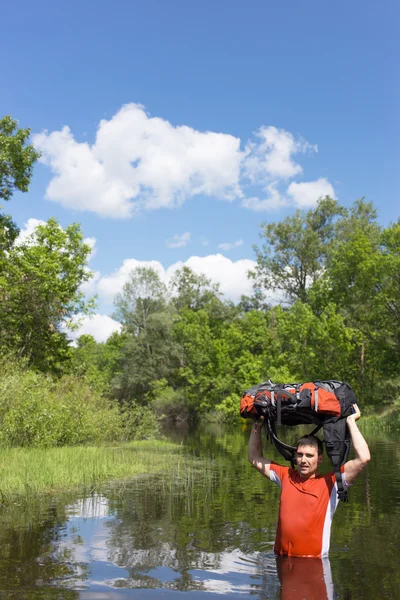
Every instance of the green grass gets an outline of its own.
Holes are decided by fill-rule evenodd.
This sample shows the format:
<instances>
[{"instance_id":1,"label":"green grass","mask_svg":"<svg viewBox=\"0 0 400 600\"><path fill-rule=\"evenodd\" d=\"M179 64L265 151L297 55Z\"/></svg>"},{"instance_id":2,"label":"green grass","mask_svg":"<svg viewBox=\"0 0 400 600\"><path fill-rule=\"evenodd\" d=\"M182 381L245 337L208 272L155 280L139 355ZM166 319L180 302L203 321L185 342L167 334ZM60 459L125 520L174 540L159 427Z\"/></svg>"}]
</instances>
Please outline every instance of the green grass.
<instances>
[{"instance_id":1,"label":"green grass","mask_svg":"<svg viewBox=\"0 0 400 600\"><path fill-rule=\"evenodd\" d=\"M382 411L378 413L374 413L362 418L363 425L367 428L382 430L400 430L400 402L396 402L391 405L386 407Z\"/></svg>"},{"instance_id":2,"label":"green grass","mask_svg":"<svg viewBox=\"0 0 400 600\"><path fill-rule=\"evenodd\" d=\"M43 449L31 449L17 448L0 450L0 503L8 503L14 496L27 497L38 494L65 491L80 488L87 490L95 490L104 482L131 478L143 475L172 472L179 478L184 462L194 462L192 458L183 456L180 446L166 442L154 441L138 441L116 447L70 447Z\"/></svg>"}]
</instances>

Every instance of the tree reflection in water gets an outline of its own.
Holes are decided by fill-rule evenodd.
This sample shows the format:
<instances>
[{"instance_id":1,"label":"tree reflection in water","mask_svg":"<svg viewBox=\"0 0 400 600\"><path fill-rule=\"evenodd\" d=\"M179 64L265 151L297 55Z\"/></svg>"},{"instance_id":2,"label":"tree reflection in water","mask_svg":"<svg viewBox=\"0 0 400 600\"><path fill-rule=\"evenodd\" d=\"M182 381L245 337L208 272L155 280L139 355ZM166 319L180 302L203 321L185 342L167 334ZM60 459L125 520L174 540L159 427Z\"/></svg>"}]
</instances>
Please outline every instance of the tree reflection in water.
<instances>
[{"instance_id":1,"label":"tree reflection in water","mask_svg":"<svg viewBox=\"0 0 400 600\"><path fill-rule=\"evenodd\" d=\"M186 441L194 453L207 458L208 464L185 481L184 472L173 478L161 477L142 479L104 489L101 495L74 501L70 499L34 500L27 506L3 507L0 512L0 598L81 600L156 598L162 594L180 600L185 597L195 600L201 596L218 597L222 594L237 598L250 595L261 600L296 600L304 598L332 599L332 588L328 586L326 563L312 559L276 559L272 551L276 522L279 490L250 468L246 460L247 431L209 430ZM333 525L330 560L336 592L340 598L370 600L398 597L400 571L398 567L398 550L400 546L400 475L397 467L400 456L400 440L369 438L373 460L351 490L350 502L338 508Z\"/></svg>"}]
</instances>

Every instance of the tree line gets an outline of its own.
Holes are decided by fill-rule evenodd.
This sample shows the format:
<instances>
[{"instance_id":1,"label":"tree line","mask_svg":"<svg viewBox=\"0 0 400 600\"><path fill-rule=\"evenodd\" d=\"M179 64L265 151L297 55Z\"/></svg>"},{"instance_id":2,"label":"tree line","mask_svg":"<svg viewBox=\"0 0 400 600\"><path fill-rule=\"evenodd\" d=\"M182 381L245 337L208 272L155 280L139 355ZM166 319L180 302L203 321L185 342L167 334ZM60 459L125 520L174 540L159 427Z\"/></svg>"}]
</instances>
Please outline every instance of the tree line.
<instances>
[{"instance_id":1,"label":"tree line","mask_svg":"<svg viewBox=\"0 0 400 600\"><path fill-rule=\"evenodd\" d=\"M250 275L254 292L235 303L223 298L218 285L185 266L177 271L167 287L152 268L139 267L132 271L120 294L116 295L114 316L122 325L121 333L114 333L105 343L97 343L92 336L82 335L74 348L65 332L75 314L90 313L96 305L81 294L80 285L92 277L87 265L90 252L77 223L63 230L54 218L39 227L30 238L22 239L10 215L0 213L0 360L5 364L15 360L25 372L31 370L55 384L66 376L95 395L104 411L104 400L121 415L126 430L132 434L144 420L155 416L186 419L191 417L237 419L239 399L245 389L268 378L278 383L333 378L350 382L363 405L378 407L395 402L398 395L400 352L400 220L382 228L373 204L362 199L347 208L327 196L306 212L300 210L278 222L260 224L260 243L254 246L256 264ZM38 153L28 144L29 130L20 130L16 121L8 117L0 120L0 199L10 200L15 189L26 191ZM271 304L271 291L277 300Z\"/></svg>"},{"instance_id":2,"label":"tree line","mask_svg":"<svg viewBox=\"0 0 400 600\"><path fill-rule=\"evenodd\" d=\"M253 273L254 294L235 304L223 299L216 284L184 267L177 272L167 288L153 269L139 267L132 272L122 291L115 299L115 316L123 325L122 333L115 334L104 344L98 344L88 336L81 336L75 353L82 368L87 368L94 381L100 381L100 372L107 373L108 394L137 406L148 406L158 414L175 416L191 414L218 415L224 418L236 418L239 398L245 389L268 378L278 382L286 382L333 378L350 382L363 405L381 406L396 400L400 351L400 222L383 229L378 223L376 212L371 204L359 199L347 210L329 197L319 200L317 208L304 212L300 211L278 223L261 224L262 245L255 248L257 260ZM269 305L265 295L272 290L279 291L280 304Z\"/></svg>"}]
</instances>

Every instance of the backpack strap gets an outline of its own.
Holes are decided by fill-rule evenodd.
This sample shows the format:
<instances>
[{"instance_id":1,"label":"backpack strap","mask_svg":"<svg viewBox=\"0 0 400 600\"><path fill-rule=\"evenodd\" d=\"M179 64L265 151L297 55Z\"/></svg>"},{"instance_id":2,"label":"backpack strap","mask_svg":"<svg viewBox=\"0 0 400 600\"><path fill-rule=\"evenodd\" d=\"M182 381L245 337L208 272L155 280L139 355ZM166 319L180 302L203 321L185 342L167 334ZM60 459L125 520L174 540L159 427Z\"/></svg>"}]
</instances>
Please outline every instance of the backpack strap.
<instances>
[{"instance_id":1,"label":"backpack strap","mask_svg":"<svg viewBox=\"0 0 400 600\"><path fill-rule=\"evenodd\" d=\"M347 427L346 420L345 418L333 418L326 421L323 426L325 447L328 455L332 463L336 479L338 491L338 498L345 502L349 501L347 492L344 488L340 467L347 461L351 444L350 433Z\"/></svg>"},{"instance_id":2,"label":"backpack strap","mask_svg":"<svg viewBox=\"0 0 400 600\"><path fill-rule=\"evenodd\" d=\"M344 487L342 477L340 459L339 455L335 454L330 456L333 466L338 490L337 493L338 499L344 502L348 502L348 496L347 491Z\"/></svg>"},{"instance_id":3,"label":"backpack strap","mask_svg":"<svg viewBox=\"0 0 400 600\"><path fill-rule=\"evenodd\" d=\"M316 425L318 426L312 430L309 435L311 435L315 436L316 433L321 429L322 425L321 423L320 425Z\"/></svg>"},{"instance_id":4,"label":"backpack strap","mask_svg":"<svg viewBox=\"0 0 400 600\"><path fill-rule=\"evenodd\" d=\"M278 428L279 427L281 427L282 423L281 413L282 407L282 399L281 390L279 390L277 394L276 404L277 412L277 419L276 419Z\"/></svg>"},{"instance_id":5,"label":"backpack strap","mask_svg":"<svg viewBox=\"0 0 400 600\"><path fill-rule=\"evenodd\" d=\"M325 441L325 445L333 466L335 476L338 490L337 494L339 499L344 502L348 502L348 497L347 490L344 488L341 471L341 466L347 459L350 448L350 443L344 443L335 441L333 442ZM291 463L291 467L295 469L295 455L297 448L287 444L277 437L274 421L267 417L265 420L267 438L272 442L284 459ZM344 419L334 419L340 421L339 430L346 424ZM310 433L313 435L322 427L319 425ZM348 433L347 426L345 428L346 435ZM324 426L324 435L325 433L325 424ZM343 452L343 447L346 450Z\"/></svg>"},{"instance_id":6,"label":"backpack strap","mask_svg":"<svg viewBox=\"0 0 400 600\"><path fill-rule=\"evenodd\" d=\"M282 441L277 437L275 427L275 423L268 418L267 417L265 421L266 425L266 433L267 437L274 445L278 451L283 457L286 460L291 463L292 468L295 468L295 457L296 447L291 446Z\"/></svg>"}]
</instances>

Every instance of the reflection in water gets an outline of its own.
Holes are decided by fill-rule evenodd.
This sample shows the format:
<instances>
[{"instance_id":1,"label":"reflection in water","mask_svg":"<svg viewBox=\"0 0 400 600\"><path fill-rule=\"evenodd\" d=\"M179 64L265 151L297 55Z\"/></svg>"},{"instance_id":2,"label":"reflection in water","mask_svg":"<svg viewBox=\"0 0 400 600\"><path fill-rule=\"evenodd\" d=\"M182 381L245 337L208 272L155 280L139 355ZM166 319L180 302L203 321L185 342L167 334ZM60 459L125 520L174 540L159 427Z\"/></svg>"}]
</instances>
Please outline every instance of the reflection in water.
<instances>
[{"instance_id":1,"label":"reflection in water","mask_svg":"<svg viewBox=\"0 0 400 600\"><path fill-rule=\"evenodd\" d=\"M334 596L334 589L329 558L276 557L279 580L281 585L281 600L298 600L302 599L313 600L333 600Z\"/></svg>"},{"instance_id":2,"label":"reflection in water","mask_svg":"<svg viewBox=\"0 0 400 600\"><path fill-rule=\"evenodd\" d=\"M274 556L265 557L259 551L245 556L236 548L220 552L206 551L199 546L204 545L203 537L192 532L188 537L189 543L183 548L174 540L168 541L169 534L165 534L166 525L161 525L163 515L158 516L143 513L143 508L149 508L136 494L137 490L133 489L124 504L125 510L119 514L122 518L116 518L108 500L102 495L76 501L65 510L70 517L66 527L66 539L58 543L58 551L67 550L69 542L75 564L87 563L90 567L90 581L87 574L79 581L77 568L75 572L75 586L83 588L88 582L91 590L105 593L105 589L163 589L181 591L198 591L242 595L252 593L259 586L265 586L265 574L271 576L268 586L275 596L279 587ZM224 529L222 522L219 527L222 536ZM146 496L142 488L140 496Z\"/></svg>"},{"instance_id":3,"label":"reflection in water","mask_svg":"<svg viewBox=\"0 0 400 600\"><path fill-rule=\"evenodd\" d=\"M86 563L78 564L70 561L72 545L70 541L64 549L59 545L65 534L65 525L67 518L65 511L65 500L32 498L29 505L13 503L0 508L0 597L9 600L28 598L34 600L45 600L55 598L54 591L60 582L66 592L62 600L76 600L80 597L76 591L65 589L70 585L74 588L76 574L82 581L88 568Z\"/></svg>"},{"instance_id":4,"label":"reflection in water","mask_svg":"<svg viewBox=\"0 0 400 600\"><path fill-rule=\"evenodd\" d=\"M203 468L192 477L189 484L182 479L150 478L111 488L91 497L38 501L26 507L3 507L0 512L0 599L87 600L169 597L173 600L228 595L233 599L249 596L263 600L331 600L334 595L328 562L317 559L275 558L272 551L276 524L279 491L250 468L246 460L247 431L230 433L219 428L212 434L210 429L201 435L197 433L187 440L194 453L213 458L212 470ZM400 456L399 441L385 440L371 443L372 457L379 456L351 489L350 504L339 507L333 526L330 562L338 598L372 600L399 597L398 550L400 546L400 479L397 467Z\"/></svg>"}]
</instances>

